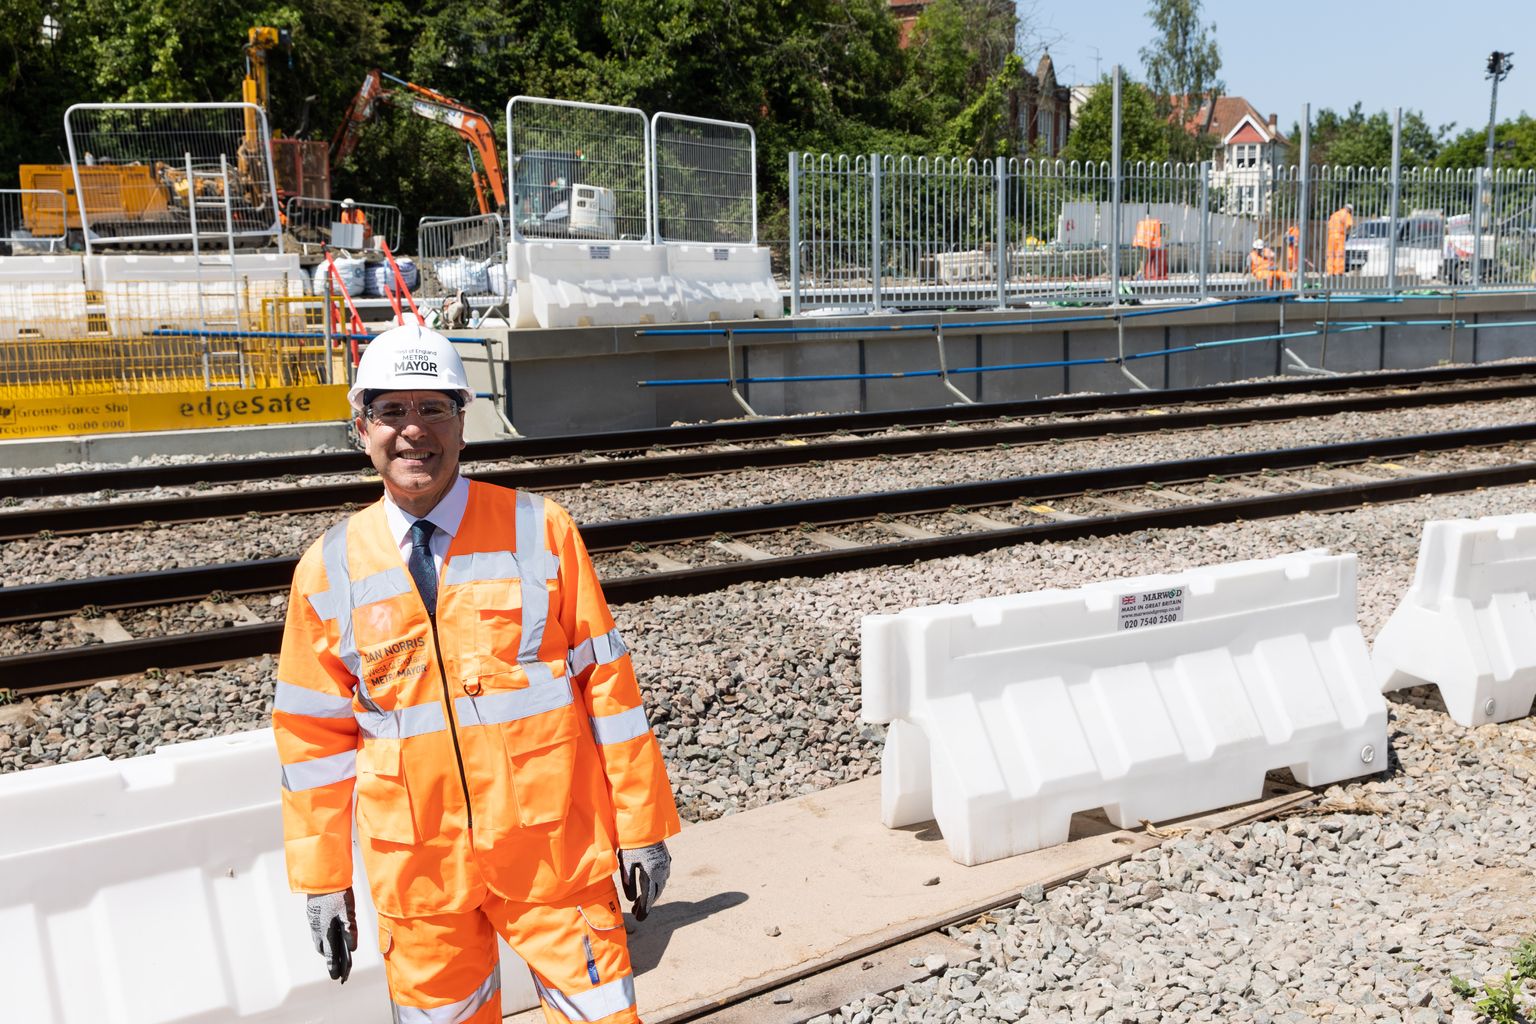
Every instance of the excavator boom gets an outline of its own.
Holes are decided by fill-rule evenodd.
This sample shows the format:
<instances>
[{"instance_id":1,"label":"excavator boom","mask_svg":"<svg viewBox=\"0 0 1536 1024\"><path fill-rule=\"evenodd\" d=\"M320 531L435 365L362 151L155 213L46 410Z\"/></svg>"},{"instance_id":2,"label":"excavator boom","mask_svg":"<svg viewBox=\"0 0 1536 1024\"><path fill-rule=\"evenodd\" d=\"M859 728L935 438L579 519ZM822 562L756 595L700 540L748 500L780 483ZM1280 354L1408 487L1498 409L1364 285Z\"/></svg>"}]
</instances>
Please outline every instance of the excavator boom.
<instances>
[{"instance_id":1,"label":"excavator boom","mask_svg":"<svg viewBox=\"0 0 1536 1024\"><path fill-rule=\"evenodd\" d=\"M369 71L362 86L350 105L333 141L330 160L333 169L356 149L360 128L375 116L378 102L393 102L393 94L383 86L386 79L411 93L410 108L415 115L449 126L464 140L470 156L472 181L480 211L484 213L492 212L485 195L488 189L499 212L507 207L505 179L500 166L498 147L490 124L484 115L439 92L373 69Z\"/></svg>"}]
</instances>

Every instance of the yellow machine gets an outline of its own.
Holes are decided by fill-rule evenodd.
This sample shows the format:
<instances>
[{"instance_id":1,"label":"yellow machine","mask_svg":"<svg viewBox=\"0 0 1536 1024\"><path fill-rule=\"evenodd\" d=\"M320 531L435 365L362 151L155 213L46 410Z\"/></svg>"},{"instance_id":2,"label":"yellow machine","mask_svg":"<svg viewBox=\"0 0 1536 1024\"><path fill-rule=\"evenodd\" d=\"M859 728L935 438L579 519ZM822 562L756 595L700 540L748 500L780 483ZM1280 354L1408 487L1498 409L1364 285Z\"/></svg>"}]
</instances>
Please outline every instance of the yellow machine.
<instances>
[{"instance_id":1,"label":"yellow machine","mask_svg":"<svg viewBox=\"0 0 1536 1024\"><path fill-rule=\"evenodd\" d=\"M328 199L330 195L328 147L325 142L280 138L274 133L271 142L275 181L281 202L294 195ZM268 52L280 47L286 50L292 46L289 30L263 26L249 27L246 45L246 75L242 83L242 100L269 112ZM256 116L248 112L245 119L245 141L242 147L242 163L245 151L256 152L261 146Z\"/></svg>"}]
</instances>

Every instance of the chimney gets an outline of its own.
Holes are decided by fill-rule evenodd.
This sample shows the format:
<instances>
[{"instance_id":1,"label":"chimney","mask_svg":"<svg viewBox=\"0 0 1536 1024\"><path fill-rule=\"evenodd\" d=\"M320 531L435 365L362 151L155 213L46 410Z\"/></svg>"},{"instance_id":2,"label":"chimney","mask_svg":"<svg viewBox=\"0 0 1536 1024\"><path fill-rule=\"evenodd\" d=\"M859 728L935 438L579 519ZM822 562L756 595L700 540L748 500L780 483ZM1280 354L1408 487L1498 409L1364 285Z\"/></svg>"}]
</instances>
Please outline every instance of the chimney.
<instances>
[{"instance_id":1,"label":"chimney","mask_svg":"<svg viewBox=\"0 0 1536 1024\"><path fill-rule=\"evenodd\" d=\"M1268 116L1267 122L1270 129L1275 129L1277 126L1277 114L1271 112Z\"/></svg>"}]
</instances>

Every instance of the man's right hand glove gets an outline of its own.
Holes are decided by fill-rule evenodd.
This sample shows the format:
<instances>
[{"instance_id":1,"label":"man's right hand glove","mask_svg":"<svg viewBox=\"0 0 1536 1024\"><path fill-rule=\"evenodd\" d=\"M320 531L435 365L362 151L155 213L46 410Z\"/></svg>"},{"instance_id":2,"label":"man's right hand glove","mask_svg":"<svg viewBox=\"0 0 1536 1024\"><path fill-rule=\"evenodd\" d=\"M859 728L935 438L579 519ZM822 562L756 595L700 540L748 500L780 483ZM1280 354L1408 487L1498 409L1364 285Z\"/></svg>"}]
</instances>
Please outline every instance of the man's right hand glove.
<instances>
[{"instance_id":1,"label":"man's right hand glove","mask_svg":"<svg viewBox=\"0 0 1536 1024\"><path fill-rule=\"evenodd\" d=\"M619 849L618 854L620 876L626 898L632 901L634 918L641 922L648 916L649 910L658 901L670 874L671 858L664 842L633 850Z\"/></svg>"},{"instance_id":2,"label":"man's right hand glove","mask_svg":"<svg viewBox=\"0 0 1536 1024\"><path fill-rule=\"evenodd\" d=\"M330 977L344 984L350 973L352 961L351 952L357 948L358 934L353 890L349 889L327 894L311 894L307 896L306 911L315 947L326 959Z\"/></svg>"}]
</instances>

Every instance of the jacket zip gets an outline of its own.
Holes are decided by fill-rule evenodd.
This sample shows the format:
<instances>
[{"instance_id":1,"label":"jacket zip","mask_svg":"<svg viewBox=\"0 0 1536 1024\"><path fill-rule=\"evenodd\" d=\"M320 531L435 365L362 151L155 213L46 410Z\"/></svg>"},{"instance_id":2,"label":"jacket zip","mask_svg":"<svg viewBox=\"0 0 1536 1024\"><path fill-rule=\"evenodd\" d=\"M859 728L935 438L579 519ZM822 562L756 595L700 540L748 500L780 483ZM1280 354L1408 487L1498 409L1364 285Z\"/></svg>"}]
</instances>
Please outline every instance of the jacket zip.
<instances>
[{"instance_id":1,"label":"jacket zip","mask_svg":"<svg viewBox=\"0 0 1536 1024\"><path fill-rule=\"evenodd\" d=\"M432 633L434 653L439 670L445 704L445 714L449 730L453 743L457 765L466 806L467 828L473 830L473 811L459 737L454 722L453 704L439 640L435 612L429 612L429 621Z\"/></svg>"}]
</instances>

